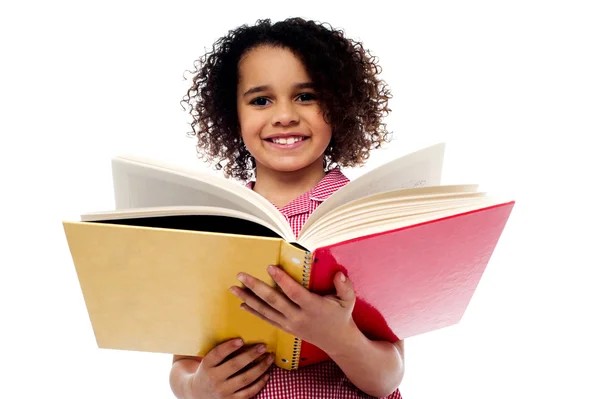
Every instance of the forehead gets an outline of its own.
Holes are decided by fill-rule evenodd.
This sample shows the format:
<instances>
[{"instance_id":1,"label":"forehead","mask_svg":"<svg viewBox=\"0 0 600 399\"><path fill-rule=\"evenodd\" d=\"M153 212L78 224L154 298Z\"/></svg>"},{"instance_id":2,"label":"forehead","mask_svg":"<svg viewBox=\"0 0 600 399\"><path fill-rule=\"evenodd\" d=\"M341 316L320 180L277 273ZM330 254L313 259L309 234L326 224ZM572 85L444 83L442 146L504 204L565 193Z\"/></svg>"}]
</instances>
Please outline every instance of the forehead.
<instances>
[{"instance_id":1,"label":"forehead","mask_svg":"<svg viewBox=\"0 0 600 399\"><path fill-rule=\"evenodd\" d=\"M288 49L279 47L266 46L262 46L251 50L240 60L239 67L239 84L240 88L248 86L263 85L270 85L272 86L302 83L311 81L307 71L301 60Z\"/></svg>"}]
</instances>

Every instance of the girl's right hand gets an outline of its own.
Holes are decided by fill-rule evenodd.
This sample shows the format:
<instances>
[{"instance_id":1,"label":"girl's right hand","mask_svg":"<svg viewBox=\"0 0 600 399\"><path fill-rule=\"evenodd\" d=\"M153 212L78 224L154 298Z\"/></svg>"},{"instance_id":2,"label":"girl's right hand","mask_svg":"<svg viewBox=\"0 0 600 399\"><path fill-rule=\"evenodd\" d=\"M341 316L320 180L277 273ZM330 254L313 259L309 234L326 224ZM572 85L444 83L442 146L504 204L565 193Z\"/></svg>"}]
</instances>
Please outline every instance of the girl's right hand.
<instances>
[{"instance_id":1,"label":"girl's right hand","mask_svg":"<svg viewBox=\"0 0 600 399\"><path fill-rule=\"evenodd\" d=\"M221 399L225 398L244 399L253 397L263 388L269 378L266 372L272 364L274 358L274 354L269 354L255 364L251 364L264 354L265 346L260 344L240 350L243 344L241 340L234 339L223 343L215 347L204 357L191 381L190 387L194 398L205 399Z\"/></svg>"}]
</instances>

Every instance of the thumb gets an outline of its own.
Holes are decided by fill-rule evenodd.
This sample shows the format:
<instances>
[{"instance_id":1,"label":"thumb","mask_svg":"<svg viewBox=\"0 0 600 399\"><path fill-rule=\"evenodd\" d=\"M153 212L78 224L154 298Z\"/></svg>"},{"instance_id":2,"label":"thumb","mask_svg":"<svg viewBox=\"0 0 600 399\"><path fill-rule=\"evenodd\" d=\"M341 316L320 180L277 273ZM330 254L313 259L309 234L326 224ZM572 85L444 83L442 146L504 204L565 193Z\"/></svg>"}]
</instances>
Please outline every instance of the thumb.
<instances>
[{"instance_id":1,"label":"thumb","mask_svg":"<svg viewBox=\"0 0 600 399\"><path fill-rule=\"evenodd\" d=\"M352 283L346 275L342 272L338 272L334 278L334 285L336 289L336 293L339 298L344 302L353 303L355 299L355 295Z\"/></svg>"}]
</instances>

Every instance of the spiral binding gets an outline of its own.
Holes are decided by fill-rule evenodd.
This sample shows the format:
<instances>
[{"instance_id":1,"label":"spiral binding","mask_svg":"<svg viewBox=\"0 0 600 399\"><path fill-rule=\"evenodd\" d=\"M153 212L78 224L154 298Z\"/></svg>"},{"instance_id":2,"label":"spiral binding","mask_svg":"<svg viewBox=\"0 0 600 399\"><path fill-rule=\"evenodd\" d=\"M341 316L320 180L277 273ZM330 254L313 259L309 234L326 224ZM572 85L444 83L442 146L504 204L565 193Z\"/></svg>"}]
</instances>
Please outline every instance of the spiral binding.
<instances>
[{"instance_id":1,"label":"spiral binding","mask_svg":"<svg viewBox=\"0 0 600 399\"><path fill-rule=\"evenodd\" d=\"M307 251L305 254L303 267L302 278L301 284L306 288L308 288L310 280L311 268L311 253ZM297 338L294 338L293 351L292 357L291 364L292 369L297 369L299 365L301 349L301 339Z\"/></svg>"}]
</instances>

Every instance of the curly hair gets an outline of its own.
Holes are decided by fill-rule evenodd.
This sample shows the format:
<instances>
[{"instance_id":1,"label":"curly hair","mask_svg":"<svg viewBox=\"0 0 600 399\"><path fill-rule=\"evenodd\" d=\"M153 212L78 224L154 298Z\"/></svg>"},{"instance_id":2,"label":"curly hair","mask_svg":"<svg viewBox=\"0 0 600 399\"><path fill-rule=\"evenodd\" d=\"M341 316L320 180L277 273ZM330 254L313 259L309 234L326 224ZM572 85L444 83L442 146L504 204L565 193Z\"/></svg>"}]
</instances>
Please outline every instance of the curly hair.
<instances>
[{"instance_id":1,"label":"curly hair","mask_svg":"<svg viewBox=\"0 0 600 399\"><path fill-rule=\"evenodd\" d=\"M197 137L197 151L204 161L215 162L215 170L223 170L225 176L247 181L251 176L256 165L254 159L245 146L241 137L236 102L239 60L252 49L264 45L287 48L301 60L313 82L325 120L332 127L332 139L324 154L324 170L330 170L337 166L350 167L364 164L369 157L370 150L381 147L391 136L382 120L391 111L388 107L388 100L392 97L386 83L377 76L382 72L376 58L358 42L344 36L344 32L314 21L308 21L301 18L291 18L272 24L269 19L259 20L254 26L242 25L219 39L213 44L212 49L194 62L195 71L189 71L193 76L193 83L180 103L186 104L192 117L190 136Z\"/></svg>"}]
</instances>

